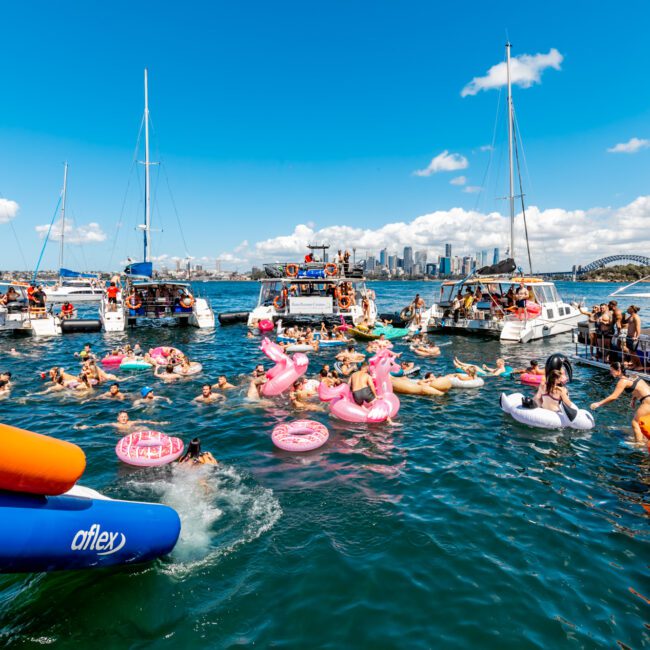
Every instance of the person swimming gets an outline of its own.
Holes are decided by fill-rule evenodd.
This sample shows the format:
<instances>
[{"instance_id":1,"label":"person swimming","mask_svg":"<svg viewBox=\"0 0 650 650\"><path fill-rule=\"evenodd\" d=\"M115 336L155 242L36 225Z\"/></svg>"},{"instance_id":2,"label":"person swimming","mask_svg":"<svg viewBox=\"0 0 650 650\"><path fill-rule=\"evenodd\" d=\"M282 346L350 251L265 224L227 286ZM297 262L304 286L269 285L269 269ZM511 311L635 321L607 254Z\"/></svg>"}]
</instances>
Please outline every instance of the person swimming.
<instances>
[{"instance_id":1,"label":"person swimming","mask_svg":"<svg viewBox=\"0 0 650 650\"><path fill-rule=\"evenodd\" d=\"M157 401L165 401L169 404L172 404L172 400L170 398L163 396L157 396L155 393L153 387L145 386L140 390L141 398L135 401L133 405L135 406L152 405Z\"/></svg>"},{"instance_id":2,"label":"person swimming","mask_svg":"<svg viewBox=\"0 0 650 650\"><path fill-rule=\"evenodd\" d=\"M180 375L175 372L173 363L169 362L166 366L156 366L154 370L154 375L160 379L164 381L173 381L179 379Z\"/></svg>"},{"instance_id":3,"label":"person swimming","mask_svg":"<svg viewBox=\"0 0 650 650\"><path fill-rule=\"evenodd\" d=\"M252 374L247 394L248 399L258 401L261 397L261 393L262 385L267 382L266 372L262 364L258 364Z\"/></svg>"},{"instance_id":4,"label":"person swimming","mask_svg":"<svg viewBox=\"0 0 650 650\"><path fill-rule=\"evenodd\" d=\"M119 383L113 383L109 388L109 390L100 396L99 399L111 399L122 400L126 399L126 395L121 391Z\"/></svg>"},{"instance_id":5,"label":"person swimming","mask_svg":"<svg viewBox=\"0 0 650 650\"><path fill-rule=\"evenodd\" d=\"M217 389L222 390L228 390L236 388L236 386L228 381L226 375L222 375L217 378L217 383L212 386L213 390Z\"/></svg>"},{"instance_id":6,"label":"person swimming","mask_svg":"<svg viewBox=\"0 0 650 650\"><path fill-rule=\"evenodd\" d=\"M193 399L193 402L198 403L211 403L222 400L226 399L224 395L217 393L212 392L212 388L210 384L203 384L201 394Z\"/></svg>"},{"instance_id":7,"label":"person swimming","mask_svg":"<svg viewBox=\"0 0 650 650\"><path fill-rule=\"evenodd\" d=\"M201 440L198 438L194 438L190 442L185 453L179 459L177 462L190 465L217 465L218 462L211 453L207 451L203 452L201 449Z\"/></svg>"},{"instance_id":8,"label":"person swimming","mask_svg":"<svg viewBox=\"0 0 650 650\"><path fill-rule=\"evenodd\" d=\"M524 374L539 375L543 376L545 374L545 370L540 368L538 361L533 359L529 363L529 365L525 368L518 368L511 371L511 374Z\"/></svg>"}]
</instances>

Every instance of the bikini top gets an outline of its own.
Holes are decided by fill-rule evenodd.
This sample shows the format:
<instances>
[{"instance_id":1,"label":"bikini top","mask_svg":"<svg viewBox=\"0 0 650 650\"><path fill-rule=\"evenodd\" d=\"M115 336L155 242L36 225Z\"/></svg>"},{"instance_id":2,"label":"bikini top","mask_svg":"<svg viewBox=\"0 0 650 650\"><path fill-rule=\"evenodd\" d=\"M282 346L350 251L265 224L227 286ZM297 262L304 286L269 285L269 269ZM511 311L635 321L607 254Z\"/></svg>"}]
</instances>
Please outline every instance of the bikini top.
<instances>
[{"instance_id":1,"label":"bikini top","mask_svg":"<svg viewBox=\"0 0 650 650\"><path fill-rule=\"evenodd\" d=\"M624 390L629 393L633 393L640 379L638 376L631 384L627 386Z\"/></svg>"}]
</instances>

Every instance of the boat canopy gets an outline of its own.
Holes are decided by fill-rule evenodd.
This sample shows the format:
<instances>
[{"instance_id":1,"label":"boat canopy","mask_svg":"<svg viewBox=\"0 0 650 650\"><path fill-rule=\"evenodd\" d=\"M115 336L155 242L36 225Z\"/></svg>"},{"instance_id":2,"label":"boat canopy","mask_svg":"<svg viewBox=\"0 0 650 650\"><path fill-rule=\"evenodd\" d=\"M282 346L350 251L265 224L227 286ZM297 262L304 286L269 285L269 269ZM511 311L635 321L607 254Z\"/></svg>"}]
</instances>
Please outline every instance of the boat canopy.
<instances>
[{"instance_id":1,"label":"boat canopy","mask_svg":"<svg viewBox=\"0 0 650 650\"><path fill-rule=\"evenodd\" d=\"M81 278L94 279L98 278L98 274L82 273L78 272L64 268L59 268L59 277L64 278Z\"/></svg>"},{"instance_id":2,"label":"boat canopy","mask_svg":"<svg viewBox=\"0 0 650 650\"><path fill-rule=\"evenodd\" d=\"M153 266L152 262L135 262L128 265L124 270L124 274L131 276L136 276L149 278L153 278Z\"/></svg>"}]
</instances>

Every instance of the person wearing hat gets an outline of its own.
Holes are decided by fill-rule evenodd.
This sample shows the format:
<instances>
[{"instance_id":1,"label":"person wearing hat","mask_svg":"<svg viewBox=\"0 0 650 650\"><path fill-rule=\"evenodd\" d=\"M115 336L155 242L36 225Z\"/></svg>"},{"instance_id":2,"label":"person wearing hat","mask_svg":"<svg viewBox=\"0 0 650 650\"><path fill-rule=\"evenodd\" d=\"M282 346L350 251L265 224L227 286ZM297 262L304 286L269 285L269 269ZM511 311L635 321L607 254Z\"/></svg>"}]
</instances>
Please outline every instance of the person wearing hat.
<instances>
[{"instance_id":1,"label":"person wearing hat","mask_svg":"<svg viewBox=\"0 0 650 650\"><path fill-rule=\"evenodd\" d=\"M141 398L134 402L134 406L150 405L154 403L159 400L163 400L170 404L173 402L169 397L155 395L154 389L148 386L144 386L140 392Z\"/></svg>"}]
</instances>

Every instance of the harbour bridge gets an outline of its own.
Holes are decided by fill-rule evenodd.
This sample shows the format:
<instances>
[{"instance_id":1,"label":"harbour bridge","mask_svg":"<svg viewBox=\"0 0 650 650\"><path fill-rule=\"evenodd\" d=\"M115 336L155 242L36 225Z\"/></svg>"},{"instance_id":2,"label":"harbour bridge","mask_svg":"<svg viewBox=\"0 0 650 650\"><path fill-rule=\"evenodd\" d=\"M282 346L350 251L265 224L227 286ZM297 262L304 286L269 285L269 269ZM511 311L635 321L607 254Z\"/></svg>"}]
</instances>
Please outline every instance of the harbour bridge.
<instances>
[{"instance_id":1,"label":"harbour bridge","mask_svg":"<svg viewBox=\"0 0 650 650\"><path fill-rule=\"evenodd\" d=\"M619 255L613 255L604 257L594 261L586 265L575 268L576 270L544 273L540 275L557 277L562 276L579 276L592 271L602 268L612 263L625 261L634 262L646 266L650 266L650 257L641 255L629 254L623 254Z\"/></svg>"}]
</instances>

